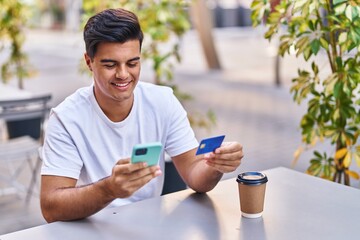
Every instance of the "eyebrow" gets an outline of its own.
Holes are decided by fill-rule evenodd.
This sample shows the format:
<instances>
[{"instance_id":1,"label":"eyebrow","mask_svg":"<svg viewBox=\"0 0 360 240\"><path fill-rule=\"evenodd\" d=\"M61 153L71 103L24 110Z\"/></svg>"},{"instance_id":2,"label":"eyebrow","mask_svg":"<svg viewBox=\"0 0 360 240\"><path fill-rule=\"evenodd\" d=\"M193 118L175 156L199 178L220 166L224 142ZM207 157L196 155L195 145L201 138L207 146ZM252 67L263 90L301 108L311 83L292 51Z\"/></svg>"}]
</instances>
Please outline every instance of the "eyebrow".
<instances>
[{"instance_id":1,"label":"eyebrow","mask_svg":"<svg viewBox=\"0 0 360 240\"><path fill-rule=\"evenodd\" d=\"M115 63L118 61L111 59L101 59L100 62L103 63ZM127 62L130 62L140 60L140 57L135 57L133 58L128 60Z\"/></svg>"}]
</instances>

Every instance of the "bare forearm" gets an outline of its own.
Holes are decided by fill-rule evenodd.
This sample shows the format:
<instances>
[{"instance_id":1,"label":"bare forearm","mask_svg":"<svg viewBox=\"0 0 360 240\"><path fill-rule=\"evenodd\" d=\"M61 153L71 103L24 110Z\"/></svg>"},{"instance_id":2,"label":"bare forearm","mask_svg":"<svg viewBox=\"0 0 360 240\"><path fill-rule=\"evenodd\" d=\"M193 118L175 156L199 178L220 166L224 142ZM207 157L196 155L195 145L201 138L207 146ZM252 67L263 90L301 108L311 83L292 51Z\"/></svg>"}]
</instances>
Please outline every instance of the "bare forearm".
<instances>
[{"instance_id":1,"label":"bare forearm","mask_svg":"<svg viewBox=\"0 0 360 240\"><path fill-rule=\"evenodd\" d=\"M187 177L187 182L189 187L198 192L207 192L213 189L217 184L219 182L223 175L222 173L209 166L203 161L196 161L198 162L193 163L192 168Z\"/></svg>"},{"instance_id":2,"label":"bare forearm","mask_svg":"<svg viewBox=\"0 0 360 240\"><path fill-rule=\"evenodd\" d=\"M62 188L56 189L53 193L48 195L41 198L41 206L44 217L48 222L73 220L85 218L99 211L108 205L114 198L104 190L107 188L105 187L107 179L104 179L90 185L78 187Z\"/></svg>"}]
</instances>

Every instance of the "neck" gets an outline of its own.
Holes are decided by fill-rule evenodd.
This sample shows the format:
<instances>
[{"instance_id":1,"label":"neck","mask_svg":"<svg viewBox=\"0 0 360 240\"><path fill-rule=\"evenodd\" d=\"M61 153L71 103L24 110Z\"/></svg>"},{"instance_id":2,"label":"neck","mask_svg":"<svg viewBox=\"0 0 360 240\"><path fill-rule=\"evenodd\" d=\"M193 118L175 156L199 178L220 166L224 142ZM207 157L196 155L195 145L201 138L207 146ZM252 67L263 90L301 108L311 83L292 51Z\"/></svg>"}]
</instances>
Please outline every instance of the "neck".
<instances>
[{"instance_id":1,"label":"neck","mask_svg":"<svg viewBox=\"0 0 360 240\"><path fill-rule=\"evenodd\" d=\"M123 101L110 100L104 99L98 99L95 93L95 98L99 105L101 109L104 113L111 121L116 122L120 122L124 120L129 115L133 105L134 99L134 94L132 94L132 97Z\"/></svg>"},{"instance_id":2,"label":"neck","mask_svg":"<svg viewBox=\"0 0 360 240\"><path fill-rule=\"evenodd\" d=\"M109 104L104 106L100 106L105 115L112 121L115 122L120 122L124 120L129 115L133 105L133 97L130 102L130 100L125 102L115 102L115 104Z\"/></svg>"}]
</instances>

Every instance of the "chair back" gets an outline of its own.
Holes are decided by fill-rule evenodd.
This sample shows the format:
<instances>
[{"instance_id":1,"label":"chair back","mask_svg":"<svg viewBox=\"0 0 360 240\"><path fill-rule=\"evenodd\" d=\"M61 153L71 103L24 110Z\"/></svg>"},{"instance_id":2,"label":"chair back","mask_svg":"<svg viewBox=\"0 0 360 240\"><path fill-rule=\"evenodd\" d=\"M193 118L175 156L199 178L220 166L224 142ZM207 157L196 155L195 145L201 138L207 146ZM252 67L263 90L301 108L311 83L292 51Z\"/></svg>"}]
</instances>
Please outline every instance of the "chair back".
<instances>
[{"instance_id":1,"label":"chair back","mask_svg":"<svg viewBox=\"0 0 360 240\"><path fill-rule=\"evenodd\" d=\"M27 135L32 135L27 133L27 131L35 130L31 127L27 127L23 124L26 122L34 119L38 120L38 124L41 128L37 128L38 133L32 137L37 138L42 138L43 128L43 124L45 120L50 108L48 104L52 97L50 93L46 95L38 96L28 98L13 100L6 100L0 101L0 119L3 119L7 125L9 138L17 137ZM11 135L10 128L15 128L19 130L24 127L24 133L18 133L15 135Z\"/></svg>"}]
</instances>

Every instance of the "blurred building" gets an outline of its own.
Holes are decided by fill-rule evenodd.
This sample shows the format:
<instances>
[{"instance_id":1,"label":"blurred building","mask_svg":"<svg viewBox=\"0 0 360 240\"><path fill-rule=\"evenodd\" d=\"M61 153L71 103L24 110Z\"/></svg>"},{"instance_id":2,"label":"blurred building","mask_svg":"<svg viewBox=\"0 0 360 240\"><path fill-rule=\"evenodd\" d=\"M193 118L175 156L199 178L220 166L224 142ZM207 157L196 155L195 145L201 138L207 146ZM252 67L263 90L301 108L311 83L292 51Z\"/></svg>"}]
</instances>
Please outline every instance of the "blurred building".
<instances>
[{"instance_id":1,"label":"blurred building","mask_svg":"<svg viewBox=\"0 0 360 240\"><path fill-rule=\"evenodd\" d=\"M213 18L213 26L217 28L230 27L234 27L251 26L251 21L250 17L251 13L250 7L252 0L207 0L207 6L212 10Z\"/></svg>"},{"instance_id":2,"label":"blurred building","mask_svg":"<svg viewBox=\"0 0 360 240\"><path fill-rule=\"evenodd\" d=\"M30 3L33 7L34 11L33 18L30 24L34 27L48 29L60 30L77 31L80 29L81 24L82 0L27 0L26 2Z\"/></svg>"},{"instance_id":3,"label":"blurred building","mask_svg":"<svg viewBox=\"0 0 360 240\"><path fill-rule=\"evenodd\" d=\"M83 0L27 0L35 4L36 12L35 20L33 25L42 28L75 31L79 31L81 24L81 17ZM206 6L211 10L213 22L213 26L217 28L249 26L251 25L250 14L251 13L250 8L251 0L203 0L206 2Z\"/></svg>"}]
</instances>

